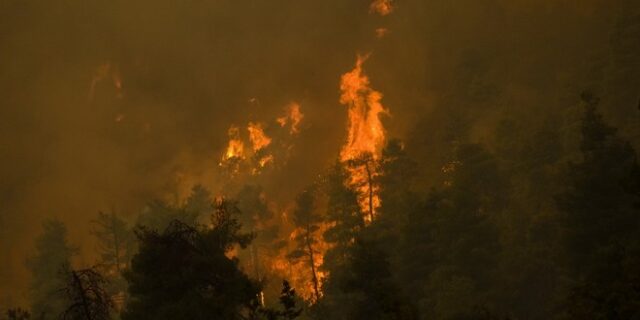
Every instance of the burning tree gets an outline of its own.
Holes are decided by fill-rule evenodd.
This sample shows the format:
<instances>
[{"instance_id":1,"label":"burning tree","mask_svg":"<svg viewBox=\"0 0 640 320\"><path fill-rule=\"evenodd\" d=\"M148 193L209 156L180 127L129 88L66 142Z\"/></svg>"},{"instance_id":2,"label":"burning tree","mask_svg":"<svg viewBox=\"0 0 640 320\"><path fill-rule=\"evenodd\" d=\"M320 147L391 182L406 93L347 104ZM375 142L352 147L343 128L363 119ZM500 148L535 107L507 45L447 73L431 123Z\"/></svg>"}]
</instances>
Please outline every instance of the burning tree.
<instances>
[{"instance_id":1,"label":"burning tree","mask_svg":"<svg viewBox=\"0 0 640 320\"><path fill-rule=\"evenodd\" d=\"M288 258L292 260L296 263L304 261L307 265L310 272L313 291L313 301L318 301L321 295L320 288L320 284L321 278L317 269L321 262L322 257L316 247L318 243L318 233L322 221L321 218L314 209L314 200L315 186L302 192L296 199L296 208L293 214L293 219L295 224L298 228L298 232L295 234L296 250L289 253Z\"/></svg>"},{"instance_id":2,"label":"burning tree","mask_svg":"<svg viewBox=\"0 0 640 320\"><path fill-rule=\"evenodd\" d=\"M376 210L380 205L379 189L375 182L375 177L379 175L378 163L385 140L385 130L379 116L388 113L381 103L382 94L371 88L369 78L363 74L362 66L368 57L358 56L354 69L341 76L341 93L340 102L348 107L348 130L347 141L340 152L340 160L346 163L350 175L349 184L359 192L359 201L362 211L366 213L365 221L370 222L375 218Z\"/></svg>"},{"instance_id":3,"label":"burning tree","mask_svg":"<svg viewBox=\"0 0 640 320\"><path fill-rule=\"evenodd\" d=\"M256 237L249 247L248 251L250 264L256 279L264 278L268 270L264 270L263 261L268 255L279 249L283 246L283 242L279 238L279 226L275 223L271 223L274 215L268 206L262 187L258 185L245 185L236 196L238 203L238 207L241 213L241 221L244 227L256 235Z\"/></svg>"}]
</instances>

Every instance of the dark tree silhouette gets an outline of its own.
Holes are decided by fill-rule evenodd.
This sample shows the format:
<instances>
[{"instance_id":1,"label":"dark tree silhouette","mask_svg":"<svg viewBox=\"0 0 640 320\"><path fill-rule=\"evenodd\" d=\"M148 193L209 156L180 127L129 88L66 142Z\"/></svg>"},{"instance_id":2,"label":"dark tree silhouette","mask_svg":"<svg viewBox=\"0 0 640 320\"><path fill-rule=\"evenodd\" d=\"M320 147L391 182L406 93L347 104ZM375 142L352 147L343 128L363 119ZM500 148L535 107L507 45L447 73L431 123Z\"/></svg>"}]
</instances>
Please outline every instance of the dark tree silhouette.
<instances>
[{"instance_id":1,"label":"dark tree silhouette","mask_svg":"<svg viewBox=\"0 0 640 320\"><path fill-rule=\"evenodd\" d=\"M245 185L238 193L235 198L237 201L238 207L242 214L239 218L245 228L256 234L256 237L249 247L247 251L240 254L240 259L247 258L250 263L253 275L256 279L264 278L266 271L263 265L264 256L269 254L283 246L282 240L278 238L279 229L277 224L268 224L275 214L268 207L262 187L255 185Z\"/></svg>"},{"instance_id":2,"label":"dark tree silhouette","mask_svg":"<svg viewBox=\"0 0 640 320\"><path fill-rule=\"evenodd\" d=\"M296 207L293 213L293 219L295 224L301 232L295 236L295 240L297 246L295 250L288 254L288 258L296 263L302 261L308 265L314 292L314 301L320 300L320 285L317 273L317 259L318 252L315 247L317 243L317 234L321 220L314 207L314 201L315 187L312 187L300 193L296 199Z\"/></svg>"},{"instance_id":3,"label":"dark tree silhouette","mask_svg":"<svg viewBox=\"0 0 640 320\"><path fill-rule=\"evenodd\" d=\"M565 310L569 318L618 319L629 319L640 316L640 240L640 211L637 206L640 193L637 174L639 167L635 152L628 143L617 136L615 129L604 123L601 115L597 112L598 98L585 92L582 97L585 107L581 128L582 140L580 147L582 161L570 164L565 173L567 184L566 190L557 197L558 207L563 211L566 233L567 255L569 262L569 277L572 281L572 288L565 305Z\"/></svg>"},{"instance_id":4,"label":"dark tree silhouette","mask_svg":"<svg viewBox=\"0 0 640 320\"><path fill-rule=\"evenodd\" d=\"M260 284L251 279L238 268L238 260L229 254L235 246L246 247L254 236L240 232L241 226L236 217L239 212L233 203L221 199L217 204L211 218L211 227L198 226L194 227L175 220L163 233L142 227L137 230L140 246L139 253L133 258L130 271L125 272L125 277L129 282L130 301L122 315L122 320L145 319L240 319L247 317L254 308L256 299L261 289Z\"/></svg>"},{"instance_id":5,"label":"dark tree silhouette","mask_svg":"<svg viewBox=\"0 0 640 320\"><path fill-rule=\"evenodd\" d=\"M8 320L27 320L31 318L31 314L26 310L19 308L13 308L8 310L7 309L6 315Z\"/></svg>"},{"instance_id":6,"label":"dark tree silhouette","mask_svg":"<svg viewBox=\"0 0 640 320\"><path fill-rule=\"evenodd\" d=\"M113 302L106 288L108 283L106 279L98 272L96 268L88 268L90 269L72 270L65 271L65 276L67 279L67 285L63 290L70 304L61 315L61 319L66 320L106 320L111 319L110 314L113 307Z\"/></svg>"},{"instance_id":7,"label":"dark tree silhouette","mask_svg":"<svg viewBox=\"0 0 640 320\"><path fill-rule=\"evenodd\" d=\"M350 160L346 162L346 165L356 170L360 169L364 170L366 180L363 180L353 187L357 189L364 187L365 194L358 196L365 198L367 205L366 214L369 221L374 221L376 208L374 201L375 193L378 188L379 162L369 153L365 153L356 158Z\"/></svg>"},{"instance_id":8,"label":"dark tree silhouette","mask_svg":"<svg viewBox=\"0 0 640 320\"><path fill-rule=\"evenodd\" d=\"M418 319L414 309L396 284L387 255L375 240L367 239L376 236L366 233L367 229L363 235L354 240L353 246L348 247L346 265L342 268L332 270L323 286L325 297L317 309L317 318L326 319L363 320L367 319L378 320L388 319L407 320Z\"/></svg>"},{"instance_id":9,"label":"dark tree silhouette","mask_svg":"<svg viewBox=\"0 0 640 320\"><path fill-rule=\"evenodd\" d=\"M98 248L100 256L98 267L103 275L108 279L107 286L107 290L118 302L119 309L126 301L126 294L127 287L126 280L122 277L122 273L129 265L130 261L135 249L135 237L132 231L122 219L113 212L109 213L99 212L98 217L93 221L94 225L92 232L98 241Z\"/></svg>"},{"instance_id":10,"label":"dark tree silhouette","mask_svg":"<svg viewBox=\"0 0 640 320\"><path fill-rule=\"evenodd\" d=\"M265 308L260 311L264 316L268 320L276 320L281 319L286 320L290 320L298 318L302 313L303 309L296 307L296 303L297 297L294 289L290 287L288 281L284 280L282 290L279 299L279 301L282 307L282 310L277 310Z\"/></svg>"},{"instance_id":11,"label":"dark tree silhouette","mask_svg":"<svg viewBox=\"0 0 640 320\"><path fill-rule=\"evenodd\" d=\"M43 225L44 231L36 240L36 253L27 262L27 266L32 275L30 290L31 311L34 318L39 319L55 319L65 310L66 302L64 298L58 291L65 286L67 281L61 276L61 272L70 264L71 257L75 254L76 250L70 246L67 240L67 231L65 225L61 222L57 220L48 220Z\"/></svg>"},{"instance_id":12,"label":"dark tree silhouette","mask_svg":"<svg viewBox=\"0 0 640 320\"><path fill-rule=\"evenodd\" d=\"M356 191L347 186L348 180L348 175L342 163L337 162L326 176L323 185L327 198L327 210L324 219L329 226L323 234L323 239L332 246L325 254L322 268L331 273L333 270L342 268L346 264L347 251L358 233L365 227L363 216L358 200L358 195Z\"/></svg>"}]
</instances>

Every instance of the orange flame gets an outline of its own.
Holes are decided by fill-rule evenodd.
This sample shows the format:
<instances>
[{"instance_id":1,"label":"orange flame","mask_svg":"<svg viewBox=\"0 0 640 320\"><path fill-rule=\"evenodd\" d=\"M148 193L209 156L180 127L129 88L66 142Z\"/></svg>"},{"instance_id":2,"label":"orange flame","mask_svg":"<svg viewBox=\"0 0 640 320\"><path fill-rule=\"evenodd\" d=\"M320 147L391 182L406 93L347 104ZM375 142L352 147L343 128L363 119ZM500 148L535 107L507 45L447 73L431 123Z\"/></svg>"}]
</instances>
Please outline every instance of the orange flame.
<instances>
[{"instance_id":1,"label":"orange flame","mask_svg":"<svg viewBox=\"0 0 640 320\"><path fill-rule=\"evenodd\" d=\"M290 134L297 134L299 131L299 125L302 120L304 116L300 110L300 106L297 102L292 102L287 108L287 113L285 116L277 118L276 120L280 125L282 127L287 126L285 125L290 124Z\"/></svg>"},{"instance_id":2,"label":"orange flame","mask_svg":"<svg viewBox=\"0 0 640 320\"><path fill-rule=\"evenodd\" d=\"M311 272L309 257L306 256L296 260L290 260L287 256L291 251L295 249L295 239L300 233L305 232L300 228L296 228L290 233L287 246L282 249L277 256L273 258L271 265L272 271L282 276L290 281L302 298L310 302L315 302L315 290ZM313 232L313 236L316 240L313 246L315 274L318 282L320 284L319 291L319 295L322 296L322 289L321 284L328 274L321 267L324 261L324 255L330 246L327 242L323 241L322 234L326 231L329 226L328 224L321 224L319 229Z\"/></svg>"},{"instance_id":3,"label":"orange flame","mask_svg":"<svg viewBox=\"0 0 640 320\"><path fill-rule=\"evenodd\" d=\"M394 9L392 2L392 0L375 0L370 6L370 12L374 12L382 16L385 16L391 14Z\"/></svg>"},{"instance_id":4,"label":"orange flame","mask_svg":"<svg viewBox=\"0 0 640 320\"><path fill-rule=\"evenodd\" d=\"M228 146L224 155L222 159L224 161L233 158L244 158L244 144L240 137L239 131L238 127L232 126L228 131L229 139Z\"/></svg>"},{"instance_id":5,"label":"orange flame","mask_svg":"<svg viewBox=\"0 0 640 320\"><path fill-rule=\"evenodd\" d=\"M258 123L249 122L247 129L249 133L249 137L252 144L253 151L255 152L262 149L266 147L271 143L271 139L265 134L263 129L262 124Z\"/></svg>"},{"instance_id":6,"label":"orange flame","mask_svg":"<svg viewBox=\"0 0 640 320\"><path fill-rule=\"evenodd\" d=\"M370 154L376 159L380 153L385 143L385 131L379 117L387 112L381 103L382 95L381 93L370 88L369 78L365 75L363 75L362 64L366 61L367 57L358 56L355 68L342 76L341 87L342 94L340 100L341 103L349 107L348 114L349 121L347 142L341 152L341 160L345 161L354 159L365 154Z\"/></svg>"},{"instance_id":7,"label":"orange flame","mask_svg":"<svg viewBox=\"0 0 640 320\"><path fill-rule=\"evenodd\" d=\"M342 92L340 102L348 107L348 133L347 140L340 153L340 157L343 162L355 164L348 167L351 178L350 185L358 190L360 195L360 204L363 212L369 213L365 217L365 221L371 221L375 214L375 210L380 204L377 187L373 183L373 178L379 174L376 163L380 156L385 142L385 131L379 116L388 112L381 103L382 94L370 87L369 78L363 74L362 66L368 57L358 56L355 68L342 76L340 88Z\"/></svg>"}]
</instances>

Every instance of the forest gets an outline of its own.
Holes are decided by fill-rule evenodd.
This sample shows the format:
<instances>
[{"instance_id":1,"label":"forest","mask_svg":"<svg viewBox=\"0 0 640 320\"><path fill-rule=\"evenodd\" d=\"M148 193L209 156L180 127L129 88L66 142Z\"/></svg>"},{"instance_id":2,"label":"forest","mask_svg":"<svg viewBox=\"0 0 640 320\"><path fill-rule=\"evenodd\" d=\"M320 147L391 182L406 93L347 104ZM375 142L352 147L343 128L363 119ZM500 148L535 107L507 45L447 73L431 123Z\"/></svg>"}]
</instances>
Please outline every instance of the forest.
<instances>
[{"instance_id":1,"label":"forest","mask_svg":"<svg viewBox=\"0 0 640 320\"><path fill-rule=\"evenodd\" d=\"M640 319L640 3L630 0L541 1L463 0L455 3L441 0L216 1L52 2L5 0L0 5L0 187L0 309L0 320L209 320L401 320Z\"/></svg>"}]
</instances>

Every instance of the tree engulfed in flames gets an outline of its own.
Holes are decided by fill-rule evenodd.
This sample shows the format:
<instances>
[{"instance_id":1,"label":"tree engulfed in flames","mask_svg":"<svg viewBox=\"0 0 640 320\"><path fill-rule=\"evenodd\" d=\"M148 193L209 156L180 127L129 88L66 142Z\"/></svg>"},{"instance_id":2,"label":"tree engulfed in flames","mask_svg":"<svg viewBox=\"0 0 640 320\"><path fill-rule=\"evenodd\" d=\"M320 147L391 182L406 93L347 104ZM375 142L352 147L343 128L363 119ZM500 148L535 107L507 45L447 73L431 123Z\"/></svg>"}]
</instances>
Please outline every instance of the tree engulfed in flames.
<instances>
[{"instance_id":1,"label":"tree engulfed in flames","mask_svg":"<svg viewBox=\"0 0 640 320\"><path fill-rule=\"evenodd\" d=\"M358 56L355 68L342 76L340 85L341 91L340 103L348 107L348 131L347 140L340 153L340 159L347 165L351 178L350 185L356 189L360 195L359 201L362 211L366 213L365 221L370 222L375 216L376 208L380 206L380 200L378 194L378 188L374 182L375 178L378 174L377 161L380 157L385 141L385 131L379 116L388 113L381 103L382 94L371 88L369 79L363 72L363 63L367 60L366 56Z\"/></svg>"},{"instance_id":2,"label":"tree engulfed in flames","mask_svg":"<svg viewBox=\"0 0 640 320\"><path fill-rule=\"evenodd\" d=\"M253 151L256 152L266 147L271 143L271 139L265 133L262 124L260 123L249 122L247 129L249 133L249 137L252 144Z\"/></svg>"},{"instance_id":3,"label":"tree engulfed in flames","mask_svg":"<svg viewBox=\"0 0 640 320\"><path fill-rule=\"evenodd\" d=\"M271 123L255 122L249 122L246 128L248 135L248 142L245 135L241 135L241 131L239 127L233 126L228 130L229 140L226 149L221 159L220 166L227 168L227 171L234 177L241 175L247 170L252 175L259 175L266 167L274 165L276 160L280 162L286 161L287 155L277 151L284 146L287 150L291 148L290 142L281 135L276 134L275 141L265 132L265 128L272 129ZM275 119L275 122L282 128L288 131L288 136L292 137L298 134L300 129L300 124L304 116L298 103L294 102L287 106L284 115ZM247 148L245 151L245 142L247 142ZM254 97L251 101L255 101Z\"/></svg>"},{"instance_id":4,"label":"tree engulfed in flames","mask_svg":"<svg viewBox=\"0 0 640 320\"><path fill-rule=\"evenodd\" d=\"M244 158L244 144L240 136L239 127L233 126L228 130L229 140L228 145L226 151L223 155L222 160L223 162L230 159L235 158Z\"/></svg>"},{"instance_id":5,"label":"tree engulfed in flames","mask_svg":"<svg viewBox=\"0 0 640 320\"><path fill-rule=\"evenodd\" d=\"M273 272L280 275L292 283L297 289L302 298L311 302L316 302L322 295L321 285L327 274L321 267L324 262L324 255L331 246L323 240L322 235L330 225L322 224L312 233L312 237L316 239L311 250L313 254L313 272L310 265L311 261L308 255L300 259L292 259L287 255L295 249L295 239L303 230L299 228L294 229L290 234L286 247L283 248L278 256L272 258L271 263L271 267Z\"/></svg>"}]
</instances>

